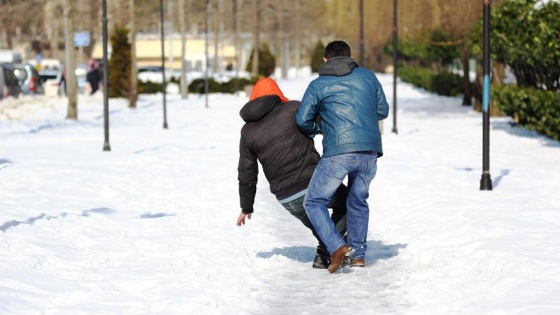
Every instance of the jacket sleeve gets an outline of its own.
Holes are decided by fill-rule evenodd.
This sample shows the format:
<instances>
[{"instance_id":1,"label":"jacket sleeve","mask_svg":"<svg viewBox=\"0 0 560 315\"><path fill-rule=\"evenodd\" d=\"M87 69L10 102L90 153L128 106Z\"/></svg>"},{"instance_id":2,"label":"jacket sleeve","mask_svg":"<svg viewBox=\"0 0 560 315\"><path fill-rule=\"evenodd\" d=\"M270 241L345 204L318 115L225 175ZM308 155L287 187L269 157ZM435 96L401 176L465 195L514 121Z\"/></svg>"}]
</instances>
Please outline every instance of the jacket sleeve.
<instances>
[{"instance_id":1,"label":"jacket sleeve","mask_svg":"<svg viewBox=\"0 0 560 315\"><path fill-rule=\"evenodd\" d=\"M243 213L248 214L253 212L253 206L255 197L258 178L258 163L256 155L250 150L246 143L242 133L240 142L239 151L240 153L238 167L239 194L240 198L240 206Z\"/></svg>"},{"instance_id":2,"label":"jacket sleeve","mask_svg":"<svg viewBox=\"0 0 560 315\"><path fill-rule=\"evenodd\" d=\"M316 90L312 82L307 89L303 97L300 105L296 114L296 123L301 132L308 137L312 137L316 134L320 133L321 131L320 125L316 122L316 118L319 106L319 101Z\"/></svg>"},{"instance_id":3,"label":"jacket sleeve","mask_svg":"<svg viewBox=\"0 0 560 315\"><path fill-rule=\"evenodd\" d=\"M376 85L377 89L376 93L377 103L377 114L378 120L383 120L387 118L389 113L389 106L387 101L382 87L380 83L376 77Z\"/></svg>"}]
</instances>

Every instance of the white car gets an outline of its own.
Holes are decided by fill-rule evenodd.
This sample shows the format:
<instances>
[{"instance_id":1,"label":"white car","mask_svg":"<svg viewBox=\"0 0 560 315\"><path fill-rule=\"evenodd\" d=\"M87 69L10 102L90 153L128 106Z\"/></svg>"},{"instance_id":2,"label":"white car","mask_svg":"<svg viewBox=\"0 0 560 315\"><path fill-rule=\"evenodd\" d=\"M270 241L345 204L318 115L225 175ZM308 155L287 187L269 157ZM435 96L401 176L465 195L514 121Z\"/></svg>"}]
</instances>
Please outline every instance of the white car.
<instances>
[{"instance_id":1,"label":"white car","mask_svg":"<svg viewBox=\"0 0 560 315\"><path fill-rule=\"evenodd\" d=\"M51 75L45 82L45 95L66 95L65 86L64 84L60 84L62 81L62 76L64 69L64 65L61 65L60 69L58 69L54 78L53 79ZM77 90L78 94L83 94L88 92L90 88L89 84L86 79L87 69L87 65L83 63L78 63L80 64L76 64L75 72L77 84Z\"/></svg>"}]
</instances>

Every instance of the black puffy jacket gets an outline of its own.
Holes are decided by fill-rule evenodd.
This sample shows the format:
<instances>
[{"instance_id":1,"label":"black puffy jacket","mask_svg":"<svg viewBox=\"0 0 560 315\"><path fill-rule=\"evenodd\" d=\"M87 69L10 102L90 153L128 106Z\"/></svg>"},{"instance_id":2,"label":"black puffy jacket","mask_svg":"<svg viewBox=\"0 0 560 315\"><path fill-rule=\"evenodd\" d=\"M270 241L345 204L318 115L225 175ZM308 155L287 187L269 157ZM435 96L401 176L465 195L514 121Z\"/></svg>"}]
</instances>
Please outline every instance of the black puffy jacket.
<instances>
[{"instance_id":1,"label":"black puffy jacket","mask_svg":"<svg viewBox=\"0 0 560 315\"><path fill-rule=\"evenodd\" d=\"M265 176L269 183L271 192L280 200L306 189L320 158L319 154L315 149L313 140L303 135L298 129L295 122L295 115L299 106L300 102L296 101L281 102L280 97L275 95L258 97L244 105L240 112L240 116L246 122L241 131L241 137L239 149L240 154L238 168L240 203L241 208L244 213L252 213L258 177L258 165L257 161L261 163Z\"/></svg>"}]
</instances>

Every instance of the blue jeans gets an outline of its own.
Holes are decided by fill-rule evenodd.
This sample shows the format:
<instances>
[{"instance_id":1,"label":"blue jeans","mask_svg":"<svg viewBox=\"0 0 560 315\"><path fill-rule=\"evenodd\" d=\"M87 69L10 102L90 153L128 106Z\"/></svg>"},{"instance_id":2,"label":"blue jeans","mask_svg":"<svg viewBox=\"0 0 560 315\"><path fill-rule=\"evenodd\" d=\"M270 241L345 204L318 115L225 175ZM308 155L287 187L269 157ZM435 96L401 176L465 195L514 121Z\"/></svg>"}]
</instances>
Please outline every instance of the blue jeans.
<instances>
[{"instance_id":1,"label":"blue jeans","mask_svg":"<svg viewBox=\"0 0 560 315\"><path fill-rule=\"evenodd\" d=\"M348 245L355 250L353 258L364 258L367 247L367 236L369 217L369 209L367 201L369 194L369 185L374 178L377 170L377 153L370 153L356 152L321 158L319 163L311 179L305 199L305 210L317 233L331 254L346 243L337 231L333 222L329 216L327 205L335 192L344 179L348 176L347 221L347 237Z\"/></svg>"},{"instance_id":2,"label":"blue jeans","mask_svg":"<svg viewBox=\"0 0 560 315\"><path fill-rule=\"evenodd\" d=\"M332 209L332 214L330 217L338 233L342 236L346 236L347 222L347 207L346 202L348 194L347 186L341 184L336 190L332 198L328 204L327 207ZM326 252L326 247L319 236L316 232L306 213L304 206L304 201L305 195L288 202L282 203L281 204L289 213L295 217L311 230L312 234L315 236L319 243L318 248L323 248Z\"/></svg>"}]
</instances>

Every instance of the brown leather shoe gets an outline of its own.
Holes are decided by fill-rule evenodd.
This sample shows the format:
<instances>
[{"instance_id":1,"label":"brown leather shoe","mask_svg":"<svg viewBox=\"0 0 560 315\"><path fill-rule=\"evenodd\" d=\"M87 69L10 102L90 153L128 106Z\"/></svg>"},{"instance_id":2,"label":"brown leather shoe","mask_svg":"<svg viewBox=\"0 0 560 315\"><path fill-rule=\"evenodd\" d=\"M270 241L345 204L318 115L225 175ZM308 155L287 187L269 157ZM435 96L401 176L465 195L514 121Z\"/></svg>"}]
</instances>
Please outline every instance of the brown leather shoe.
<instances>
[{"instance_id":1,"label":"brown leather shoe","mask_svg":"<svg viewBox=\"0 0 560 315\"><path fill-rule=\"evenodd\" d=\"M344 245L340 247L330 256L331 263L328 268L329 273L334 273L349 256L351 255L352 251L347 245Z\"/></svg>"},{"instance_id":2,"label":"brown leather shoe","mask_svg":"<svg viewBox=\"0 0 560 315\"><path fill-rule=\"evenodd\" d=\"M359 259L352 259L350 262L350 267L365 267L365 259L361 258Z\"/></svg>"}]
</instances>

